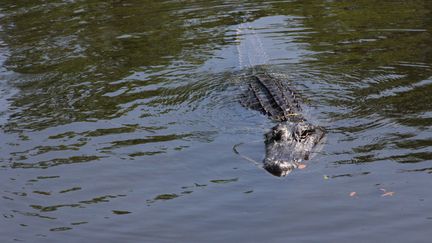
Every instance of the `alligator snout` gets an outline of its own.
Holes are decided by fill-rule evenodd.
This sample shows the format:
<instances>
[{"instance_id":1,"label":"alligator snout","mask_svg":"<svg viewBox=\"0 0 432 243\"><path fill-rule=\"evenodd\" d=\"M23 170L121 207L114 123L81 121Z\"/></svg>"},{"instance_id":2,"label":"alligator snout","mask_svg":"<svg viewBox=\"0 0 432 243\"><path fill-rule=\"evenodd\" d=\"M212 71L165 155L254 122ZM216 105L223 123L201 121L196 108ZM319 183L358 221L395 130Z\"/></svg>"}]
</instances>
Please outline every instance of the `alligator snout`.
<instances>
[{"instance_id":1,"label":"alligator snout","mask_svg":"<svg viewBox=\"0 0 432 243\"><path fill-rule=\"evenodd\" d=\"M274 160L266 159L264 162L264 169L265 169L270 173L275 176L279 176L280 177L288 175L289 173L298 167L297 164L289 161L278 160Z\"/></svg>"}]
</instances>

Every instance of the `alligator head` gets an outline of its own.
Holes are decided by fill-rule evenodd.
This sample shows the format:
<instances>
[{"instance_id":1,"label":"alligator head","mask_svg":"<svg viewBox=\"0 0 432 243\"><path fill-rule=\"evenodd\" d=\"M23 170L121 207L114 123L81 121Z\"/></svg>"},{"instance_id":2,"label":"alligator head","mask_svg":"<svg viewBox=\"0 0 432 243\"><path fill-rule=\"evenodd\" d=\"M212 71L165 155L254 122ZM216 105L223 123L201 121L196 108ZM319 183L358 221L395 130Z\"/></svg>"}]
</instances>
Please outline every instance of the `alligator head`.
<instances>
[{"instance_id":1,"label":"alligator head","mask_svg":"<svg viewBox=\"0 0 432 243\"><path fill-rule=\"evenodd\" d=\"M304 121L297 123L288 122L279 124L272 128L272 130L267 133L265 142L266 146L266 157L264 160L264 167L267 171L276 176L285 176L298 166L303 160L308 160L311 154L323 137L325 133L324 129L318 126L314 126Z\"/></svg>"}]
</instances>

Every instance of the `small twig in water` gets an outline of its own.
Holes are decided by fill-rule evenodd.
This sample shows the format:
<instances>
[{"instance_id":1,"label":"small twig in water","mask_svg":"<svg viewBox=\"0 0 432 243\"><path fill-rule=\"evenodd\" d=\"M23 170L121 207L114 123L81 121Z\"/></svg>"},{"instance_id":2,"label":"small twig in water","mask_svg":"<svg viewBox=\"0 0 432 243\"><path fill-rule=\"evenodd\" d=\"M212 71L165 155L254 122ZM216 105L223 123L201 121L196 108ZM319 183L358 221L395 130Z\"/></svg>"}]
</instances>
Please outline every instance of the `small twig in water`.
<instances>
[{"instance_id":1,"label":"small twig in water","mask_svg":"<svg viewBox=\"0 0 432 243\"><path fill-rule=\"evenodd\" d=\"M247 156L240 154L240 152L236 149L241 145L243 145L243 143L238 143L233 146L233 151L238 155L244 159L248 161L253 163L255 165L259 167L261 167L261 164L259 163L255 160Z\"/></svg>"}]
</instances>

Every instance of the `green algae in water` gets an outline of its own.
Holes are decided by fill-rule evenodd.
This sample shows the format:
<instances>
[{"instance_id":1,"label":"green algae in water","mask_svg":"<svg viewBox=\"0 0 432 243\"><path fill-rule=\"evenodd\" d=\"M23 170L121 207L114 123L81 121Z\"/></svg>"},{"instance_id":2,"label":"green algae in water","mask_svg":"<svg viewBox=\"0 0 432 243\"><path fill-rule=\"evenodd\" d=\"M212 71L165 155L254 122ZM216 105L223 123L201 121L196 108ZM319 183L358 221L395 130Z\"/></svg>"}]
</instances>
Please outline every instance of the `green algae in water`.
<instances>
[{"instance_id":1,"label":"green algae in water","mask_svg":"<svg viewBox=\"0 0 432 243\"><path fill-rule=\"evenodd\" d=\"M112 210L113 214L120 215L130 214L132 212L120 210Z\"/></svg>"},{"instance_id":2,"label":"green algae in water","mask_svg":"<svg viewBox=\"0 0 432 243\"><path fill-rule=\"evenodd\" d=\"M173 193L174 194L162 194L155 197L154 200L169 200L179 197L178 195Z\"/></svg>"}]
</instances>

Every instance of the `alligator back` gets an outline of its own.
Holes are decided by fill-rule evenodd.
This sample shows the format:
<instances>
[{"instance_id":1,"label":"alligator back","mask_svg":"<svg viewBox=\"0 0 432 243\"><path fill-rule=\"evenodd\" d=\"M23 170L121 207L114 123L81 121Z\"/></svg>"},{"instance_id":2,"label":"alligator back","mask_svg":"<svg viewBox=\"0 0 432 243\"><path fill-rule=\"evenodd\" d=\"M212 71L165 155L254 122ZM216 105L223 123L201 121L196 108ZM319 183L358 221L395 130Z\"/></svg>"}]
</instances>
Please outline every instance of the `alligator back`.
<instances>
[{"instance_id":1,"label":"alligator back","mask_svg":"<svg viewBox=\"0 0 432 243\"><path fill-rule=\"evenodd\" d=\"M301 113L301 108L297 98L296 93L285 85L278 79L271 76L265 72L262 72L248 76L249 82L247 91L246 91L241 100L241 104L246 107L257 110L273 119L277 121L285 121L300 122L305 120Z\"/></svg>"}]
</instances>

